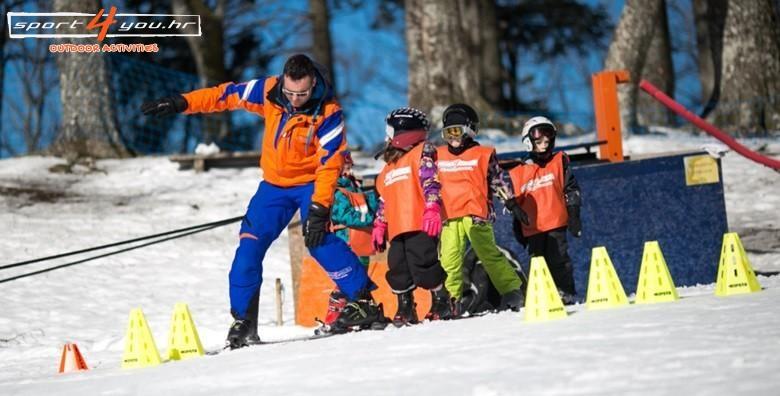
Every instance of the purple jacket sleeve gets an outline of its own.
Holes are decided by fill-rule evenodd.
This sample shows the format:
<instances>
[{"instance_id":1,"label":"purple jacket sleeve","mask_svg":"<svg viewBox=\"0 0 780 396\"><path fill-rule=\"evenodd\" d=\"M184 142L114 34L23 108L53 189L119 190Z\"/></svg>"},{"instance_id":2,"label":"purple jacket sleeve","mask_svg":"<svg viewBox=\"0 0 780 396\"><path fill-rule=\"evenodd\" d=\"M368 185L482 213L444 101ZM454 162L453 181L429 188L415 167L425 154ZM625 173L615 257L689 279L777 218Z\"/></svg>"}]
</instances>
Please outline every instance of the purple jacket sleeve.
<instances>
[{"instance_id":1,"label":"purple jacket sleeve","mask_svg":"<svg viewBox=\"0 0 780 396\"><path fill-rule=\"evenodd\" d=\"M490 188L490 194L489 198L492 204L492 198L493 194L497 195L503 200L507 198L509 199L513 198L512 188L506 180L506 176L504 171L500 166L494 151L489 160L487 180Z\"/></svg>"},{"instance_id":2,"label":"purple jacket sleeve","mask_svg":"<svg viewBox=\"0 0 780 396\"><path fill-rule=\"evenodd\" d=\"M384 200L381 196L380 198L379 196L377 209L375 215L374 224L384 223L386 224L387 222L385 218L384 211Z\"/></svg>"},{"instance_id":3,"label":"purple jacket sleeve","mask_svg":"<svg viewBox=\"0 0 780 396\"><path fill-rule=\"evenodd\" d=\"M428 142L425 141L422 153L419 176L426 204L428 203L435 202L441 205L440 188L436 162L437 158L437 151L435 146Z\"/></svg>"}]
</instances>

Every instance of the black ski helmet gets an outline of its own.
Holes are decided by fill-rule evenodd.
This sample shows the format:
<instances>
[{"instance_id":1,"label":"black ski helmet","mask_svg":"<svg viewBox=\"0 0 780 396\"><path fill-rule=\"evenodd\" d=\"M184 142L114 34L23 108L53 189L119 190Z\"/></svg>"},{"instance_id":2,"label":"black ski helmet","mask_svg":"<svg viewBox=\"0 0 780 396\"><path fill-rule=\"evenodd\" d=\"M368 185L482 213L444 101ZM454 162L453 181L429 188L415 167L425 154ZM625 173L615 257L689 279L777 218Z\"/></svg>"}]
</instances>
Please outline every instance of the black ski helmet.
<instances>
[{"instance_id":1,"label":"black ski helmet","mask_svg":"<svg viewBox=\"0 0 780 396\"><path fill-rule=\"evenodd\" d=\"M477 112L469 105L461 103L459 103L448 106L443 113L443 127L459 125L467 126L476 134L478 130L479 118Z\"/></svg>"},{"instance_id":2,"label":"black ski helmet","mask_svg":"<svg viewBox=\"0 0 780 396\"><path fill-rule=\"evenodd\" d=\"M401 149L406 149L426 139L430 124L425 113L415 108L407 107L403 107L391 111L386 118L386 140L394 147Z\"/></svg>"}]
</instances>

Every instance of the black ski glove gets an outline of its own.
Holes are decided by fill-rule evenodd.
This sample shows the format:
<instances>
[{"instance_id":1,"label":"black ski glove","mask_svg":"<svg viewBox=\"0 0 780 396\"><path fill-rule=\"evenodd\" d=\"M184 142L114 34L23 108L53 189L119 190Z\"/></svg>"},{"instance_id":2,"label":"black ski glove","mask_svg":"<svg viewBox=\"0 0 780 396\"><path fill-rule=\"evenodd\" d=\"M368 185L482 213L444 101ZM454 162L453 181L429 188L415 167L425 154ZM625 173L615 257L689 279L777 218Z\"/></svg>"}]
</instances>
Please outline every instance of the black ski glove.
<instances>
[{"instance_id":1,"label":"black ski glove","mask_svg":"<svg viewBox=\"0 0 780 396\"><path fill-rule=\"evenodd\" d=\"M181 94L176 94L176 95L159 99L152 101L143 103L141 109L144 115L150 116L165 116L183 112L187 109L188 105L186 100Z\"/></svg>"},{"instance_id":2,"label":"black ski glove","mask_svg":"<svg viewBox=\"0 0 780 396\"><path fill-rule=\"evenodd\" d=\"M526 225L529 225L529 220L527 215L519 205L515 199L509 199L504 202L505 207L512 212L513 216L517 221L521 222Z\"/></svg>"},{"instance_id":3,"label":"black ski glove","mask_svg":"<svg viewBox=\"0 0 780 396\"><path fill-rule=\"evenodd\" d=\"M309 206L308 216L303 227L303 233L305 240L305 244L307 248L313 248L322 244L327 232L328 224L330 216L330 209L318 203L314 202Z\"/></svg>"},{"instance_id":4,"label":"black ski glove","mask_svg":"<svg viewBox=\"0 0 780 396\"><path fill-rule=\"evenodd\" d=\"M571 234L575 237L579 238L582 234L582 228L580 216L580 206L567 206L568 218L568 229Z\"/></svg>"},{"instance_id":5,"label":"black ski glove","mask_svg":"<svg viewBox=\"0 0 780 396\"><path fill-rule=\"evenodd\" d=\"M522 227L519 222L515 219L512 222L513 230L513 234L516 240L523 248L527 248L528 246L528 241L526 237L524 235L522 231Z\"/></svg>"}]
</instances>

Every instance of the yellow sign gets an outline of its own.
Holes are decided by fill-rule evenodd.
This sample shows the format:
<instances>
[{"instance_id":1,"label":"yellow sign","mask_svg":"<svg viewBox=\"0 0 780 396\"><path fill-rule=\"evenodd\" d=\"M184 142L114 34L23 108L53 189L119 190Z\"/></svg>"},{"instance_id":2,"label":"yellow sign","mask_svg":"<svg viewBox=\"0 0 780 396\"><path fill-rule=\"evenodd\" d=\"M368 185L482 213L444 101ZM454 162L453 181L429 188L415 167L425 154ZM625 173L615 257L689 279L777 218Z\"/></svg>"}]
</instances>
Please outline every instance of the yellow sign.
<instances>
[{"instance_id":1,"label":"yellow sign","mask_svg":"<svg viewBox=\"0 0 780 396\"><path fill-rule=\"evenodd\" d=\"M709 155L703 155L689 156L684 158L684 162L686 183L687 186L715 183L719 183L719 171L717 161Z\"/></svg>"}]
</instances>

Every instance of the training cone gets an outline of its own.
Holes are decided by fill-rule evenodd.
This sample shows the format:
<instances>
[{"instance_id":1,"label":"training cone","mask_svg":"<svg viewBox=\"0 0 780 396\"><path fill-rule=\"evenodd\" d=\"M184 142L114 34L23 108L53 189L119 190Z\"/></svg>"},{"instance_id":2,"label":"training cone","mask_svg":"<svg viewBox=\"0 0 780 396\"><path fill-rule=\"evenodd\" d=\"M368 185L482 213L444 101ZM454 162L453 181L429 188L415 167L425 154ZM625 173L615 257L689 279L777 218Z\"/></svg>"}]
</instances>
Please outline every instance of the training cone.
<instances>
[{"instance_id":1,"label":"training cone","mask_svg":"<svg viewBox=\"0 0 780 396\"><path fill-rule=\"evenodd\" d=\"M88 370L87 365L79 350L77 345L73 343L68 343L64 345L59 366L58 373L63 373Z\"/></svg>"},{"instance_id":2,"label":"training cone","mask_svg":"<svg viewBox=\"0 0 780 396\"><path fill-rule=\"evenodd\" d=\"M204 355L204 351L194 322L192 318L187 304L178 302L175 306L169 333L168 346L168 356L169 360L180 360Z\"/></svg>"},{"instance_id":3,"label":"training cone","mask_svg":"<svg viewBox=\"0 0 780 396\"><path fill-rule=\"evenodd\" d=\"M560 296L548 268L544 257L532 257L531 262L530 271L526 295L525 310L525 322L538 322L565 318L567 314Z\"/></svg>"},{"instance_id":4,"label":"training cone","mask_svg":"<svg viewBox=\"0 0 780 396\"><path fill-rule=\"evenodd\" d=\"M128 326L125 341L125 349L122 360L122 368L134 368L160 365L161 359L150 329L140 308L136 308L130 311Z\"/></svg>"},{"instance_id":5,"label":"training cone","mask_svg":"<svg viewBox=\"0 0 780 396\"><path fill-rule=\"evenodd\" d=\"M674 283L657 240L644 243L643 256L637 288L635 304L644 304L675 301L679 299Z\"/></svg>"},{"instance_id":6,"label":"training cone","mask_svg":"<svg viewBox=\"0 0 780 396\"><path fill-rule=\"evenodd\" d=\"M723 239L722 248L718 271L715 293L718 296L728 296L738 294L753 293L761 290L761 286L756 277L743 246L737 233L725 233Z\"/></svg>"},{"instance_id":7,"label":"training cone","mask_svg":"<svg viewBox=\"0 0 780 396\"><path fill-rule=\"evenodd\" d=\"M628 299L605 247L596 247L592 249L592 256L590 269L586 303L587 309L603 309L628 305Z\"/></svg>"}]
</instances>

